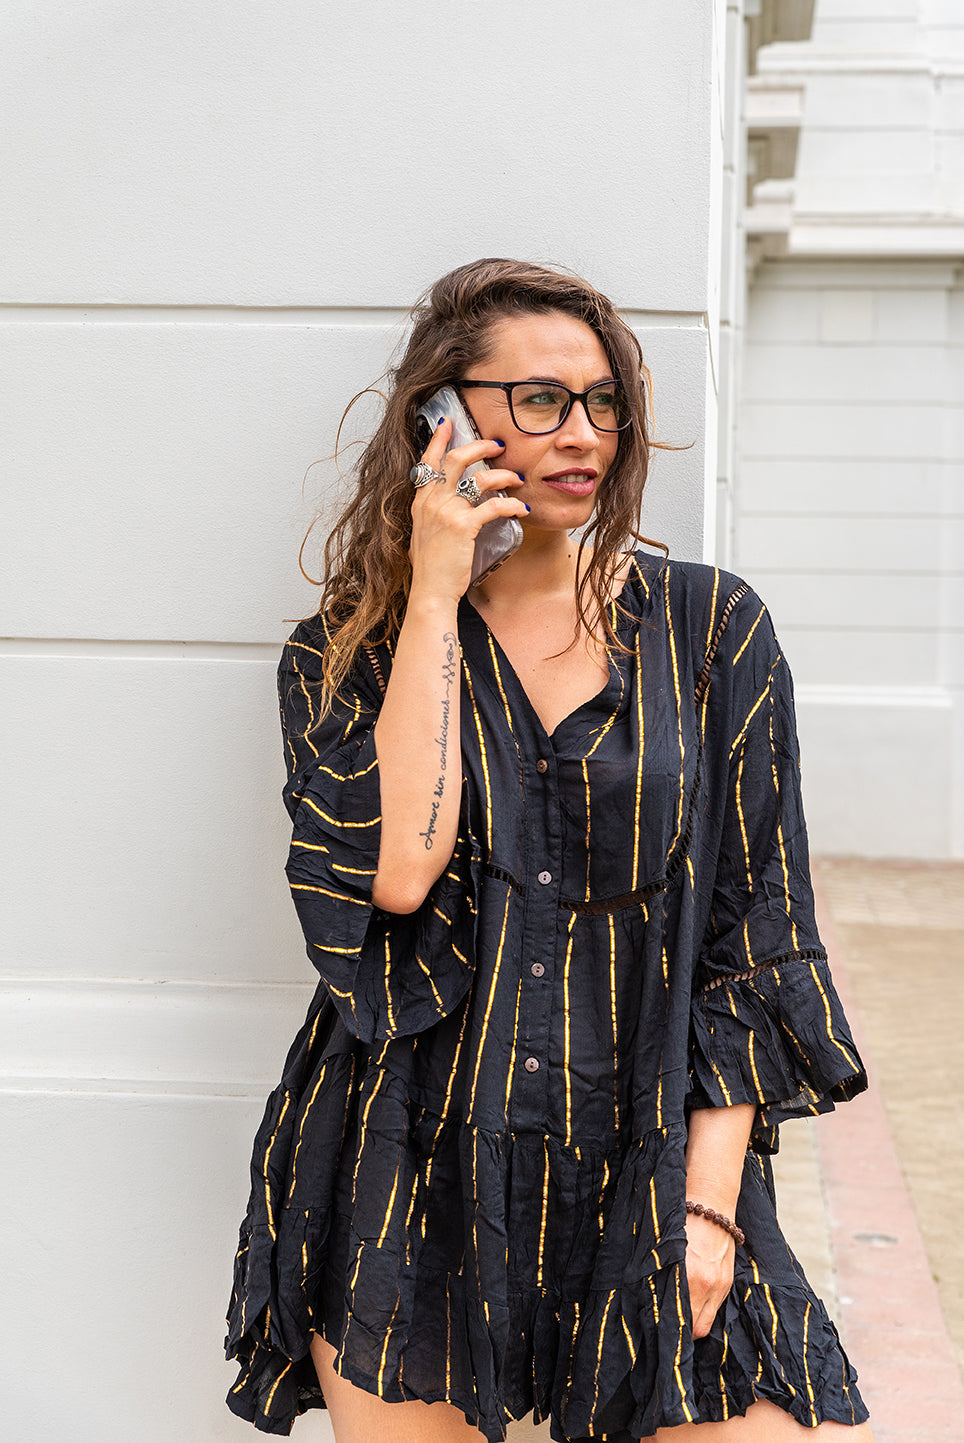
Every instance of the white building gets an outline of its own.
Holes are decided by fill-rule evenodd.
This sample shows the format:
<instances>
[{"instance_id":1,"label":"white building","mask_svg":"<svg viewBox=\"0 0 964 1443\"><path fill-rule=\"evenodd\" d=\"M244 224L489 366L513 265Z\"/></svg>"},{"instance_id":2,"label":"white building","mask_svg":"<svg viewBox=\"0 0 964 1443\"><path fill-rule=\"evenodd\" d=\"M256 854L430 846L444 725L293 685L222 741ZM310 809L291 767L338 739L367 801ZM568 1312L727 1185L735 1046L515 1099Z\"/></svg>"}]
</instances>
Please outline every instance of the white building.
<instances>
[{"instance_id":1,"label":"white building","mask_svg":"<svg viewBox=\"0 0 964 1443\"><path fill-rule=\"evenodd\" d=\"M735 569L747 573L769 601L796 677L811 838L818 851L913 857L964 857L964 66L964 7L959 0L817 0L811 39L761 50L747 96L752 161L777 163L753 190L748 218L750 286L732 499L730 555ZM794 175L789 164L795 130L800 134Z\"/></svg>"},{"instance_id":2,"label":"white building","mask_svg":"<svg viewBox=\"0 0 964 1443\"><path fill-rule=\"evenodd\" d=\"M719 488L725 556L769 597L799 680L810 808L819 846L929 855L960 853L960 629L961 338L963 33L955 5L873 0L874 25L830 1L744 0L617 0L603 8L507 0L457 8L430 0L344 6L298 0L284 9L164 0L151 7L13 0L0 49L4 216L0 247L5 534L12 539L2 572L5 837L0 1022L8 1261L5 1436L13 1443L216 1443L247 1436L220 1401L234 1374L218 1357L236 1227L245 1204L250 1139L312 986L281 869L286 843L274 677L279 641L315 600L294 569L298 542L333 473L305 467L329 451L344 401L379 374L415 294L450 266L484 253L555 259L583 271L626 307L656 375L660 434L695 446L659 457L645 524L680 556L713 556ZM737 388L744 320L742 71L747 33L754 63L752 153L758 176L792 174L794 115L806 104L792 201L773 179L752 192L753 286L746 321L746 391ZM328 1436L318 1416L298 1424L306 1440Z\"/></svg>"}]
</instances>

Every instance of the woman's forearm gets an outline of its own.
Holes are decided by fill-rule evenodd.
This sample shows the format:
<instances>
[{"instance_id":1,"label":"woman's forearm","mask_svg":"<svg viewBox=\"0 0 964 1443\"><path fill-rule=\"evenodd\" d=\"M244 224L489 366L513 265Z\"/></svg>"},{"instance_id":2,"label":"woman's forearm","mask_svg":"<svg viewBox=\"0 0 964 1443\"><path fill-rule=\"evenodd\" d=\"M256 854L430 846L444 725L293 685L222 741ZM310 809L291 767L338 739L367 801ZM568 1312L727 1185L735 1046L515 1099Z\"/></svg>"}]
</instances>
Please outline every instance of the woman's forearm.
<instances>
[{"instance_id":1,"label":"woman's forearm","mask_svg":"<svg viewBox=\"0 0 964 1443\"><path fill-rule=\"evenodd\" d=\"M416 910L448 863L456 842L461 790L460 697L461 666L455 602L435 597L421 597L413 591L398 638L390 681L375 729L381 797L381 844L373 891L374 904L394 913Z\"/></svg>"},{"instance_id":2,"label":"woman's forearm","mask_svg":"<svg viewBox=\"0 0 964 1443\"><path fill-rule=\"evenodd\" d=\"M737 1104L733 1106L695 1110L690 1114L686 1155L687 1181L687 1197L722 1212L729 1218L734 1218L741 1184L744 1160L757 1109L756 1104Z\"/></svg>"}]
</instances>

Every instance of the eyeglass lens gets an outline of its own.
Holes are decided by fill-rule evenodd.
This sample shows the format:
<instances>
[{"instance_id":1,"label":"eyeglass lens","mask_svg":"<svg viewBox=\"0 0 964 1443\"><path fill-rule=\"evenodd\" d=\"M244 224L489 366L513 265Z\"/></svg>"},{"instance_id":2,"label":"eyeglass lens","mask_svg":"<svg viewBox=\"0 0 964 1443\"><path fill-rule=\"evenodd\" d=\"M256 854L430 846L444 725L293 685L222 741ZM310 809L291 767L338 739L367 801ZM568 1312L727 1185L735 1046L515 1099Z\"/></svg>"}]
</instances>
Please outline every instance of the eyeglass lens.
<instances>
[{"instance_id":1,"label":"eyeglass lens","mask_svg":"<svg viewBox=\"0 0 964 1443\"><path fill-rule=\"evenodd\" d=\"M513 416L520 429L535 434L550 432L559 426L570 404L570 392L563 387L543 382L522 382L511 387L510 402ZM630 419L628 405L620 387L609 382L602 382L590 390L586 398L586 409L592 425L599 430L612 431L622 429Z\"/></svg>"}]
</instances>

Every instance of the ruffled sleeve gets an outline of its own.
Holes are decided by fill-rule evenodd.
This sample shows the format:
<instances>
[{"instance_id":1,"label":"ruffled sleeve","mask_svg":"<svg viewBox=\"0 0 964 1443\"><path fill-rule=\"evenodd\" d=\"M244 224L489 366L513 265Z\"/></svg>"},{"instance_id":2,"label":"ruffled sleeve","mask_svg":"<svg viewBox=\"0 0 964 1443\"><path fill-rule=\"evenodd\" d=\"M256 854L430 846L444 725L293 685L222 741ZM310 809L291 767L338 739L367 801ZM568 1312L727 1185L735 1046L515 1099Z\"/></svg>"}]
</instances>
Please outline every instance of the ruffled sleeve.
<instances>
[{"instance_id":1,"label":"ruffled sleeve","mask_svg":"<svg viewBox=\"0 0 964 1443\"><path fill-rule=\"evenodd\" d=\"M300 624L287 643L279 669L279 696L289 777L283 797L295 824L286 871L311 958L347 1027L364 1042L417 1033L451 1012L466 994L473 976L479 849L468 829L464 799L456 847L448 866L416 913L390 914L372 905L372 885L378 861L381 829L379 780L374 731L382 693L364 652L330 712L320 715L321 674L326 638L320 619ZM385 675L390 669L388 649L377 652Z\"/></svg>"},{"instance_id":2,"label":"ruffled sleeve","mask_svg":"<svg viewBox=\"0 0 964 1443\"><path fill-rule=\"evenodd\" d=\"M706 701L706 752L708 765L717 778L720 844L710 914L694 980L691 1067L692 1103L697 1107L760 1103L752 1144L760 1151L776 1150L776 1125L789 1117L823 1112L863 1091L868 1081L833 985L815 922L790 673L763 604L748 588L736 606L710 670Z\"/></svg>"}]
</instances>

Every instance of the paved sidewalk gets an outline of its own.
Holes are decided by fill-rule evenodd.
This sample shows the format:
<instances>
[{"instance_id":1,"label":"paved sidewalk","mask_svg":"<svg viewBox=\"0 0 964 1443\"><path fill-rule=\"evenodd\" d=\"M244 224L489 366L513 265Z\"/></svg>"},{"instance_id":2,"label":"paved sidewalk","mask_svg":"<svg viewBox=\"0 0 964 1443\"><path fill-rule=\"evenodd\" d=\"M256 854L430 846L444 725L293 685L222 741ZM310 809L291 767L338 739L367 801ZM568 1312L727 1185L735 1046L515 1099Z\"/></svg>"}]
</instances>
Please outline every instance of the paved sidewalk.
<instances>
[{"instance_id":1,"label":"paved sidewalk","mask_svg":"<svg viewBox=\"0 0 964 1443\"><path fill-rule=\"evenodd\" d=\"M776 1170L783 1229L835 1319L860 1375L860 1386L871 1410L876 1443L964 1443L964 1249L960 1243L964 1193L964 1108L957 1076L964 997L964 866L821 859L814 865L821 929L830 952L835 978L871 1076L871 1092L815 1123L783 1127Z\"/></svg>"}]
</instances>

